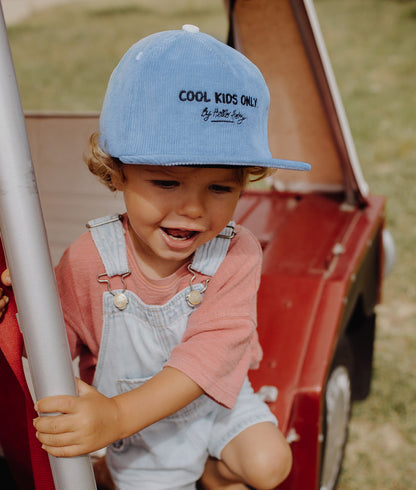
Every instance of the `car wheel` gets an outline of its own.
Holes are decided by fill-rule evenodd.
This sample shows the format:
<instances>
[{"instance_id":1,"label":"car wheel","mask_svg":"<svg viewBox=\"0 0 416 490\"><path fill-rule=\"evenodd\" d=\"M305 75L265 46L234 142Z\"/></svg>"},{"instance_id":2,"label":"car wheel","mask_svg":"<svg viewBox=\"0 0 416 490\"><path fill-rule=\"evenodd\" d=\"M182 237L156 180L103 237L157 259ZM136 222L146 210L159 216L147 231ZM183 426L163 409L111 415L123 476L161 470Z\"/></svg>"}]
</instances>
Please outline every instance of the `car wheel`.
<instances>
[{"instance_id":1,"label":"car wheel","mask_svg":"<svg viewBox=\"0 0 416 490\"><path fill-rule=\"evenodd\" d=\"M324 409L322 453L321 466L320 490L335 490L340 474L346 445L348 436L348 428L350 417L352 400L351 377L351 371L352 361L351 350L347 339L345 338L340 344L335 355L329 375L325 390Z\"/></svg>"}]
</instances>

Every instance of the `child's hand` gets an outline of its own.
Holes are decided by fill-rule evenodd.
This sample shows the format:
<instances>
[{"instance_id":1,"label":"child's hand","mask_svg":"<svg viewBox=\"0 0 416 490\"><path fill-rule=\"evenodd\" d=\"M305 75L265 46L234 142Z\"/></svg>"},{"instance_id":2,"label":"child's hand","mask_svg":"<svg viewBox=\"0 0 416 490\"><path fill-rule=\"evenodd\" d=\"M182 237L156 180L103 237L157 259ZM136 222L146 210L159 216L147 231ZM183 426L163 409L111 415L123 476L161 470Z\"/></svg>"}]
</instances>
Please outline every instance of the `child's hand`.
<instances>
[{"instance_id":1,"label":"child's hand","mask_svg":"<svg viewBox=\"0 0 416 490\"><path fill-rule=\"evenodd\" d=\"M0 321L1 321L7 309L7 307L9 300L8 296L5 295L4 291L0 286ZM7 268L1 275L1 282L6 286L11 286L11 282L9 272Z\"/></svg>"},{"instance_id":2,"label":"child's hand","mask_svg":"<svg viewBox=\"0 0 416 490\"><path fill-rule=\"evenodd\" d=\"M37 431L37 437L46 451L55 457L72 457L98 450L119 439L118 407L114 399L106 397L90 386L77 378L79 396L57 396L45 398L37 402L35 408L38 412L47 413L59 412L63 415L51 416L44 416L34 419L34 425Z\"/></svg>"}]
</instances>

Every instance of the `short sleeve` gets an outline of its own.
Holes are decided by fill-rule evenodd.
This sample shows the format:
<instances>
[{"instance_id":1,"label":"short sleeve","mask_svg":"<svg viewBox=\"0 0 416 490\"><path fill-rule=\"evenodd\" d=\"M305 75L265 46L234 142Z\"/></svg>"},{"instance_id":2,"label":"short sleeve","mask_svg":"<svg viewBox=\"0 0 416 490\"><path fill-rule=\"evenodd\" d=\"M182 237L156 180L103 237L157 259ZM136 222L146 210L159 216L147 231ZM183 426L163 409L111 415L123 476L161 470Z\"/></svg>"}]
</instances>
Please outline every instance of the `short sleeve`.
<instances>
[{"instance_id":1,"label":"short sleeve","mask_svg":"<svg viewBox=\"0 0 416 490\"><path fill-rule=\"evenodd\" d=\"M101 270L103 266L89 233L83 235L65 251L59 263L56 267L55 272L72 359L81 354L80 366L81 378L91 383L98 355L102 329L102 293L97 285L97 270Z\"/></svg>"}]
</instances>

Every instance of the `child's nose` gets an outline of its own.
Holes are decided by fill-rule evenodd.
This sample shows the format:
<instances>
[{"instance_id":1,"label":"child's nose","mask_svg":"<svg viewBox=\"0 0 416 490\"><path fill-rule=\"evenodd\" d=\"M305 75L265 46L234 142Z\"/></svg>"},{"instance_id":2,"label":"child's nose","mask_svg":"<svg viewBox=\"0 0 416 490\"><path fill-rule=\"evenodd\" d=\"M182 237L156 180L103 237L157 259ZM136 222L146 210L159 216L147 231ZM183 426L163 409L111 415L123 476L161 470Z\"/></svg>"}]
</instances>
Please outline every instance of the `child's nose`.
<instances>
[{"instance_id":1,"label":"child's nose","mask_svg":"<svg viewBox=\"0 0 416 490\"><path fill-rule=\"evenodd\" d=\"M204 211L204 201L203 196L197 193L188 194L184 196L180 204L178 211L179 214L185 216L195 219L201 217Z\"/></svg>"}]
</instances>

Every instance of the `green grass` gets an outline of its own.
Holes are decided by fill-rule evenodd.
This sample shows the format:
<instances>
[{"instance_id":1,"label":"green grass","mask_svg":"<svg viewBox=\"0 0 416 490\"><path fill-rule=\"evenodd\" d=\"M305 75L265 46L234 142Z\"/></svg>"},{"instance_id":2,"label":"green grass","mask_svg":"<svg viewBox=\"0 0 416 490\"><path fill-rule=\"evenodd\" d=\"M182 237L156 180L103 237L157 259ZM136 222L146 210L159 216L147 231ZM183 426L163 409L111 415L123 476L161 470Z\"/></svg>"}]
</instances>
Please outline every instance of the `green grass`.
<instances>
[{"instance_id":1,"label":"green grass","mask_svg":"<svg viewBox=\"0 0 416 490\"><path fill-rule=\"evenodd\" d=\"M115 2L94 0L71 3L41 11L19 24L10 27L8 31L17 73L23 107L27 110L58 111L98 111L101 106L110 73L126 50L139 39L154 32L167 29L177 29L187 23L200 25L205 31L224 41L226 34L227 24L222 5L219 0L207 2L202 1L174 0L169 2L144 0Z\"/></svg>"},{"instance_id":2,"label":"green grass","mask_svg":"<svg viewBox=\"0 0 416 490\"><path fill-rule=\"evenodd\" d=\"M343 99L364 173L372 192L387 196L387 223L395 238L398 258L394 271L384 283L384 303L378 307L378 327L376 344L374 377L371 395L366 401L355 405L346 460L339 490L374 489L399 490L413 488L416 477L415 451L416 447L416 379L414 363L416 340L416 262L414 258L414 247L416 236L416 201L414 197L416 180L416 92L414 82L416 75L416 2L387 0L317 0L315 4Z\"/></svg>"},{"instance_id":3,"label":"green grass","mask_svg":"<svg viewBox=\"0 0 416 490\"><path fill-rule=\"evenodd\" d=\"M368 399L354 406L351 430L340 490L398 490L414 488L416 479L415 447L416 443L416 384L414 363L416 339L416 262L413 251L416 235L416 88L416 0L316 0L315 4L349 120L364 174L373 193L387 195L387 223L396 240L398 259L394 272L384 283L384 303L378 307L378 325L372 393ZM179 27L185 23L194 23L221 40L226 38L227 24L220 0L122 1L84 1L45 10L8 29L24 108L30 110L99 111L109 74L123 53L132 43L151 32Z\"/></svg>"}]
</instances>

